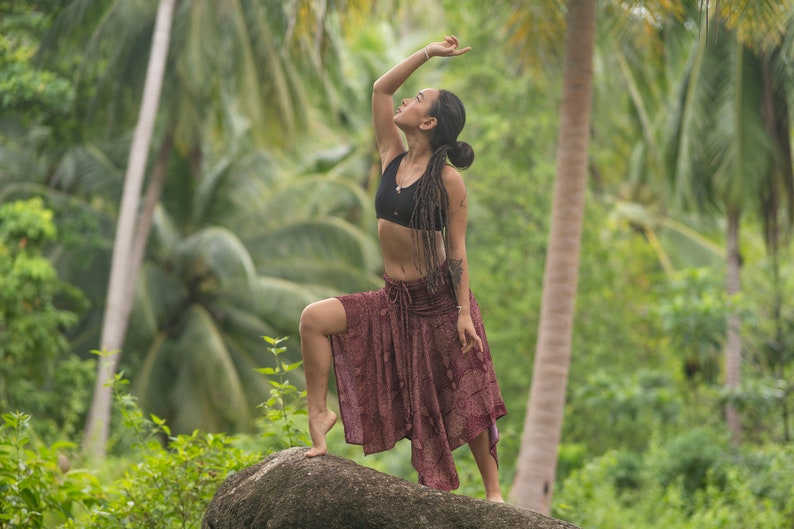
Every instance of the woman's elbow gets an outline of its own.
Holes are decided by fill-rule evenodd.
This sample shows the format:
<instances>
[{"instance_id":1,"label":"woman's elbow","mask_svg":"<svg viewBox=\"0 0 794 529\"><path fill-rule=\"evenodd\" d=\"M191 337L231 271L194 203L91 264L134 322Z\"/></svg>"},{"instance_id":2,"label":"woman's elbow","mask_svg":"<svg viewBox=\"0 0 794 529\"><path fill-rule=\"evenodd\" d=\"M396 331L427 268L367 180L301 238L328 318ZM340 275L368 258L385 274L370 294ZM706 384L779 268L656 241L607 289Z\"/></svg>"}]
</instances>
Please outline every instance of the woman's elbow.
<instances>
[{"instance_id":1,"label":"woman's elbow","mask_svg":"<svg viewBox=\"0 0 794 529\"><path fill-rule=\"evenodd\" d=\"M373 96L382 95L389 95L384 89L383 84L379 78L378 80L377 80L373 83L372 90L372 94Z\"/></svg>"}]
</instances>

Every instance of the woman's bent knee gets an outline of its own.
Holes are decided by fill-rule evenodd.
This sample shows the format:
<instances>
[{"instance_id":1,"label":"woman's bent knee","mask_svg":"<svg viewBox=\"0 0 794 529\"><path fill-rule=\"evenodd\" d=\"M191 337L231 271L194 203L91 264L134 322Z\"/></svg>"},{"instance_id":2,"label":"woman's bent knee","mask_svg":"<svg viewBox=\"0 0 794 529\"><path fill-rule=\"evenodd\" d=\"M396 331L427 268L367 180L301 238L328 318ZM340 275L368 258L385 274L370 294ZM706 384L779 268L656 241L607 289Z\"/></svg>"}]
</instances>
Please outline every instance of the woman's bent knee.
<instances>
[{"instance_id":1,"label":"woman's bent knee","mask_svg":"<svg viewBox=\"0 0 794 529\"><path fill-rule=\"evenodd\" d=\"M315 332L319 326L319 319L320 319L317 308L316 309L317 301L305 307L301 315L299 325L299 331L301 335L304 335L311 332Z\"/></svg>"},{"instance_id":2,"label":"woman's bent knee","mask_svg":"<svg viewBox=\"0 0 794 529\"><path fill-rule=\"evenodd\" d=\"M321 334L326 336L339 333L344 331L346 327L346 321L344 309L339 300L334 298L324 300L312 303L304 308L300 318L299 331L302 336L310 334Z\"/></svg>"}]
</instances>

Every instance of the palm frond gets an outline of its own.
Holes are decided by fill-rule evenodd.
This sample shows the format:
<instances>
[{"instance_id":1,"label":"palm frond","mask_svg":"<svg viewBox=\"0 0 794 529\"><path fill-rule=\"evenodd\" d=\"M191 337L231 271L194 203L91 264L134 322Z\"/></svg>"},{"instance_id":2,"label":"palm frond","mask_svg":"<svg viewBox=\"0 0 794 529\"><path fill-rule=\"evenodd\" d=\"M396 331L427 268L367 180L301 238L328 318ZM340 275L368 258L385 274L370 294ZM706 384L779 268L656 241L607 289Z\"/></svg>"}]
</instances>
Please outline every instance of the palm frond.
<instances>
[{"instance_id":1,"label":"palm frond","mask_svg":"<svg viewBox=\"0 0 794 529\"><path fill-rule=\"evenodd\" d=\"M345 262L334 262L323 259L309 259L297 256L295 258L268 262L266 271L269 276L284 279L298 283L325 287L336 294L373 290L383 286L383 279L381 267L374 271L366 271L351 266Z\"/></svg>"},{"instance_id":2,"label":"palm frond","mask_svg":"<svg viewBox=\"0 0 794 529\"><path fill-rule=\"evenodd\" d=\"M156 266L151 262L143 263L138 280L135 293L136 297L132 316L130 330L133 340L139 335L138 339L153 337L162 330L171 327L186 303L186 289L180 277L168 273L163 268Z\"/></svg>"},{"instance_id":3,"label":"palm frond","mask_svg":"<svg viewBox=\"0 0 794 529\"><path fill-rule=\"evenodd\" d=\"M86 144L71 149L65 153L50 181L50 185L56 188L67 190L73 193L85 196L104 196L116 209L123 179L124 168L119 166L108 154L99 147L93 144Z\"/></svg>"},{"instance_id":4,"label":"palm frond","mask_svg":"<svg viewBox=\"0 0 794 529\"><path fill-rule=\"evenodd\" d=\"M617 201L611 213L617 219L630 223L633 227L641 229L668 275L675 270L692 266L701 266L705 263L721 263L725 252L724 247L703 234L705 226L695 225L688 219L677 218L668 213L660 213L652 208L635 202Z\"/></svg>"},{"instance_id":5,"label":"palm frond","mask_svg":"<svg viewBox=\"0 0 794 529\"><path fill-rule=\"evenodd\" d=\"M262 276L253 282L250 294L251 310L284 334L294 334L297 330L301 311L312 302L329 296L330 289L323 289L274 277Z\"/></svg>"},{"instance_id":6,"label":"palm frond","mask_svg":"<svg viewBox=\"0 0 794 529\"><path fill-rule=\"evenodd\" d=\"M511 14L509 38L512 43L519 47L522 62L531 66L539 67L561 62L565 31L567 24L565 18L567 11L565 4L562 0L546 0L540 1L523 0L515 3Z\"/></svg>"},{"instance_id":7,"label":"palm frond","mask_svg":"<svg viewBox=\"0 0 794 529\"><path fill-rule=\"evenodd\" d=\"M709 107L707 103L710 99L709 80L704 74L703 69L708 47L704 41L698 40L693 43L691 59L685 68L670 110L665 140L667 165L666 174L670 177L669 187L673 204L677 207L683 208L702 207L707 208L713 205L707 201L712 194L702 186L709 183L701 177L704 172L705 156L703 140L709 135Z\"/></svg>"},{"instance_id":8,"label":"palm frond","mask_svg":"<svg viewBox=\"0 0 794 529\"><path fill-rule=\"evenodd\" d=\"M332 262L342 262L364 271L374 271L381 267L381 258L375 242L371 237L339 218L330 217L322 219L315 219L294 223L265 232L247 240L252 254L258 256L259 269L266 271L268 262L277 262L299 258L306 259L322 259Z\"/></svg>"},{"instance_id":9,"label":"palm frond","mask_svg":"<svg viewBox=\"0 0 794 529\"><path fill-rule=\"evenodd\" d=\"M220 227L212 226L199 231L190 236L181 242L177 250L179 257L180 265L188 276L201 277L208 274L222 284L243 279L249 280L255 276L255 267L247 248L234 233L227 229Z\"/></svg>"},{"instance_id":10,"label":"palm frond","mask_svg":"<svg viewBox=\"0 0 794 529\"><path fill-rule=\"evenodd\" d=\"M169 402L179 413L172 423L176 431L190 431L198 426L208 431L216 431L249 423L251 411L246 398L244 389L232 358L217 324L205 309L194 304L185 313L173 345L175 353L171 360L180 364L169 392Z\"/></svg>"},{"instance_id":11,"label":"palm frond","mask_svg":"<svg viewBox=\"0 0 794 529\"><path fill-rule=\"evenodd\" d=\"M262 317L262 313L257 310L261 301L256 299L260 293L249 288L228 289L213 305L212 310L221 327L223 328L225 336L234 336L237 344L245 342L245 346L234 348L239 353L247 356L252 350L250 345L255 342L257 346L261 346L260 337L266 335L271 337L294 333L295 328L285 329L276 327L274 323ZM256 355L257 360L262 357L260 355Z\"/></svg>"},{"instance_id":12,"label":"palm frond","mask_svg":"<svg viewBox=\"0 0 794 529\"><path fill-rule=\"evenodd\" d=\"M707 138L713 160L715 186L730 210L738 211L759 199L765 178L769 170L772 158L771 143L760 112L762 87L760 65L754 56L748 52L739 40L725 38L726 55L720 54L713 74L715 87L713 115L715 119L715 126Z\"/></svg>"},{"instance_id":13,"label":"palm frond","mask_svg":"<svg viewBox=\"0 0 794 529\"><path fill-rule=\"evenodd\" d=\"M364 211L369 211L371 207L369 198L357 184L343 179L332 180L325 176L313 176L293 179L286 186L273 189L264 189L270 195L260 195L259 210L267 215L271 223L277 225L297 219L308 219L339 215L351 217L360 217Z\"/></svg>"},{"instance_id":14,"label":"palm frond","mask_svg":"<svg viewBox=\"0 0 794 529\"><path fill-rule=\"evenodd\" d=\"M161 262L173 262L172 252L178 245L182 239L182 235L173 219L168 213L165 208L161 206L156 207L153 218L152 231L150 238L150 248L154 258Z\"/></svg>"},{"instance_id":15,"label":"palm frond","mask_svg":"<svg viewBox=\"0 0 794 529\"><path fill-rule=\"evenodd\" d=\"M222 195L224 183L228 181L227 175L229 175L230 161L227 157L223 157L212 165L205 173L198 184L194 196L192 212L192 219L195 224L211 218L211 212L214 207L228 208L231 204L224 200Z\"/></svg>"},{"instance_id":16,"label":"palm frond","mask_svg":"<svg viewBox=\"0 0 794 529\"><path fill-rule=\"evenodd\" d=\"M141 405L161 417L165 417L168 411L165 405L165 399L161 399L158 393L159 388L168 387L169 381L174 376L171 367L166 364L169 354L169 334L165 331L161 331L148 342L148 348L142 353L143 362L135 374L132 389L137 396Z\"/></svg>"},{"instance_id":17,"label":"palm frond","mask_svg":"<svg viewBox=\"0 0 794 529\"><path fill-rule=\"evenodd\" d=\"M137 111L147 62L156 5L150 2L107 0L75 0L66 7L55 20L51 29L41 45L39 55L45 63L64 60L63 49L74 51L67 59L75 61L75 75L78 85L85 83L89 85L81 88L83 99L79 104L86 106L90 117L97 120L93 123L83 123L111 133L125 130Z\"/></svg>"},{"instance_id":18,"label":"palm frond","mask_svg":"<svg viewBox=\"0 0 794 529\"><path fill-rule=\"evenodd\" d=\"M780 47L786 35L790 33L791 25L794 20L794 3L790 0L736 0L729 2L724 2L719 5L720 9L716 15L729 31L733 31L740 43L755 51L760 55L767 54Z\"/></svg>"}]
</instances>

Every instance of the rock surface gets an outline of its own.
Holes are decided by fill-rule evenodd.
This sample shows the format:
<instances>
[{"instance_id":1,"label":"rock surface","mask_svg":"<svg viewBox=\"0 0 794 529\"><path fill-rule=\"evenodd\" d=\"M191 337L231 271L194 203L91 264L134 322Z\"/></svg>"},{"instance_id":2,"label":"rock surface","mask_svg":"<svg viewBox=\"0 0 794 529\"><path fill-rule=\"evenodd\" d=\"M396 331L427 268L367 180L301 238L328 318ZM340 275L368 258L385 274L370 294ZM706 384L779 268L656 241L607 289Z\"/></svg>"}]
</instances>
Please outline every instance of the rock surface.
<instances>
[{"instance_id":1,"label":"rock surface","mask_svg":"<svg viewBox=\"0 0 794 529\"><path fill-rule=\"evenodd\" d=\"M515 507L439 491L367 468L341 457L330 455L314 458L304 458L305 448L292 448L271 455L262 461L231 476L218 488L204 515L202 529L422 529L426 528L443 529L578 529L574 525Z\"/></svg>"}]
</instances>

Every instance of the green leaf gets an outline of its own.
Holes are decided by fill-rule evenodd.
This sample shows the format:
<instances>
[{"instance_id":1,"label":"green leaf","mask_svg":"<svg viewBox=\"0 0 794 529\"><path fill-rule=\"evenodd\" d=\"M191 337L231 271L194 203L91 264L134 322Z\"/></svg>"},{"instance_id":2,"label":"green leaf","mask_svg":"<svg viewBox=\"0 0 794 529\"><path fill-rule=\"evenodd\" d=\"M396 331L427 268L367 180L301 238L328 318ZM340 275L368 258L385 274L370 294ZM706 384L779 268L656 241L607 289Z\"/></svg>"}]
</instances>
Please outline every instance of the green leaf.
<instances>
[{"instance_id":1,"label":"green leaf","mask_svg":"<svg viewBox=\"0 0 794 529\"><path fill-rule=\"evenodd\" d=\"M287 364L283 362L281 364L282 369L286 372L290 372L295 370L299 368L303 363L301 360L297 362L291 364Z\"/></svg>"}]
</instances>

